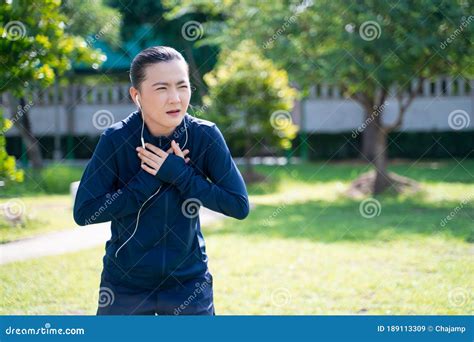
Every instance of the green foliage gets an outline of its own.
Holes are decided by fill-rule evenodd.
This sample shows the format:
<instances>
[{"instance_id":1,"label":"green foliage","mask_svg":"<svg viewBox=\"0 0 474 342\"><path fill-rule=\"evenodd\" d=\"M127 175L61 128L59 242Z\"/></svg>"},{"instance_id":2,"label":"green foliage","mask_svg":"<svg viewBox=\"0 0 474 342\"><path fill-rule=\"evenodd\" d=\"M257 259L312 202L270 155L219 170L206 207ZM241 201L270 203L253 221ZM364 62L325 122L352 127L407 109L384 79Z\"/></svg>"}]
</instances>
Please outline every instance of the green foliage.
<instances>
[{"instance_id":1,"label":"green foliage","mask_svg":"<svg viewBox=\"0 0 474 342\"><path fill-rule=\"evenodd\" d=\"M1 1L0 6L0 61L2 68L0 75L0 94L9 91L17 97L23 96L26 88L33 87L46 87L53 83L56 77L70 69L73 61L92 65L95 69L106 57L99 52L90 48L82 37L70 33L75 30L79 32L80 23L75 23L73 19L65 15L69 11L72 18L72 9L98 7L91 2L81 5L77 2L74 6L70 1L61 10L61 0L43 0L41 4L25 0L14 0L9 2ZM5 139L4 134L8 128L7 123L0 114L0 129L2 130L0 138L0 178L5 178L11 181L23 181L23 173L15 170L15 159L7 155L5 148ZM108 13L115 12L110 9ZM76 20L80 17L76 15Z\"/></svg>"},{"instance_id":2,"label":"green foliage","mask_svg":"<svg viewBox=\"0 0 474 342\"><path fill-rule=\"evenodd\" d=\"M37 196L35 195L50 194L68 194L70 190L70 185L72 182L79 181L84 170L83 167L72 166L61 164L52 164L40 170L36 170L29 168L22 170L24 174L24 182L20 184L17 184L6 182L6 186L2 189L0 197Z\"/></svg>"},{"instance_id":3,"label":"green foliage","mask_svg":"<svg viewBox=\"0 0 474 342\"><path fill-rule=\"evenodd\" d=\"M257 141L264 139L267 144L284 148L292 147L290 141L296 136L297 128L291 121L289 114L296 96L296 91L288 85L287 71L277 69L271 61L263 57L254 43L248 40L243 42L234 49L222 51L216 68L204 77L209 89L209 94L204 100L205 106L209 106L210 118L225 128L225 134L235 141L237 147L248 146L250 139Z\"/></svg>"},{"instance_id":4,"label":"green foliage","mask_svg":"<svg viewBox=\"0 0 474 342\"><path fill-rule=\"evenodd\" d=\"M24 178L23 171L16 169L15 157L9 156L6 151L6 141L4 133L11 125L11 121L7 120L3 116L2 110L0 108L0 181L8 183L11 182L22 182Z\"/></svg>"},{"instance_id":5,"label":"green foliage","mask_svg":"<svg viewBox=\"0 0 474 342\"><path fill-rule=\"evenodd\" d=\"M2 67L0 74L0 92L11 91L18 96L22 94L25 87L32 86L46 87L54 81L55 77L70 69L72 61L78 61L98 67L99 63L105 58L100 52L89 48L85 41L82 37L72 35L66 32L68 18L60 10L61 0L45 0L39 5L34 2L23 0L18 0L10 3L2 2L0 6L0 21L2 25L0 29L0 52Z\"/></svg>"},{"instance_id":6,"label":"green foliage","mask_svg":"<svg viewBox=\"0 0 474 342\"><path fill-rule=\"evenodd\" d=\"M69 188L71 183L80 180L83 170L82 168L74 167L67 166L58 164L59 165L52 165L45 169L41 171L41 187L46 193L53 194L64 194L69 192Z\"/></svg>"},{"instance_id":7,"label":"green foliage","mask_svg":"<svg viewBox=\"0 0 474 342\"><path fill-rule=\"evenodd\" d=\"M165 1L145 0L134 0L132 7L128 1L118 0L107 0L107 4L119 10L123 16L121 31L122 37L125 43L124 47L130 56L134 56L147 47L154 45L164 45L171 46L182 53L190 67L190 79L193 89L192 104L202 104L202 98L207 90L201 76L212 70L216 62L216 57L218 53L218 46L201 46L200 42L202 38L201 26L195 24L206 20L207 15L193 12L175 19L168 16L169 9L164 7Z\"/></svg>"},{"instance_id":8,"label":"green foliage","mask_svg":"<svg viewBox=\"0 0 474 342\"><path fill-rule=\"evenodd\" d=\"M339 1L266 1L258 2L247 0L236 2L226 0L217 6L213 0L190 1L167 0L168 6L177 5L172 13L176 16L194 12L212 13L216 19L204 24L205 37L210 44L215 43L228 48L234 48L239 41L248 38L255 40L265 54L289 72L290 78L302 86L308 86L321 81L343 85L348 95L363 91L370 98L374 97L375 89L380 86L386 88L396 83L405 88L409 86L409 80L415 77L429 77L444 74L472 76L474 69L468 58L474 54L472 42L474 33L473 16L473 3L468 1L451 1L433 0L388 2L367 0L348 3Z\"/></svg>"},{"instance_id":9,"label":"green foliage","mask_svg":"<svg viewBox=\"0 0 474 342\"><path fill-rule=\"evenodd\" d=\"M74 0L63 0L61 4L61 12L65 14L68 18L65 32L83 37L88 36L86 40L90 46L97 40L103 41L113 47L119 47L121 42L120 35L120 31L122 16L118 11L106 5L103 0L90 1Z\"/></svg>"}]
</instances>

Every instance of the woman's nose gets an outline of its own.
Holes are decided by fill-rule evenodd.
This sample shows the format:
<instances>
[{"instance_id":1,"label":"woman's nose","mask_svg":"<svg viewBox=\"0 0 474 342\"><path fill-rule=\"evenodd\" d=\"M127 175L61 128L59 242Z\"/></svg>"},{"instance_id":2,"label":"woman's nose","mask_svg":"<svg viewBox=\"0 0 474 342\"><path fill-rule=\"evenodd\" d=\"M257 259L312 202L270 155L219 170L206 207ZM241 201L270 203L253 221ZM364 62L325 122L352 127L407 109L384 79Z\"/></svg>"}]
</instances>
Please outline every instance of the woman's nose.
<instances>
[{"instance_id":1,"label":"woman's nose","mask_svg":"<svg viewBox=\"0 0 474 342\"><path fill-rule=\"evenodd\" d=\"M172 103L180 102L180 100L179 93L177 91L171 90L171 92L169 96L169 102Z\"/></svg>"}]
</instances>

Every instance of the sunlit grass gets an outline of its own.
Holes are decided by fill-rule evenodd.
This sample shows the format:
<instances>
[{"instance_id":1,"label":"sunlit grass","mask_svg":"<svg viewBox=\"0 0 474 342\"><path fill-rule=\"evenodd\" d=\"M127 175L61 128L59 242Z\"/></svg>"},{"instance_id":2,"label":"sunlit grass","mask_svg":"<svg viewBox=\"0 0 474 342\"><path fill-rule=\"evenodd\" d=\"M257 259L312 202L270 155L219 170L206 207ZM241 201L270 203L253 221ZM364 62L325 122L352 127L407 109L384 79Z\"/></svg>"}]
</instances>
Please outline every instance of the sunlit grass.
<instances>
[{"instance_id":1,"label":"sunlit grass","mask_svg":"<svg viewBox=\"0 0 474 342\"><path fill-rule=\"evenodd\" d=\"M289 166L284 168L258 167L259 171L272 176L266 184L249 186L251 202L257 205L245 221L228 219L203 228L210 261L209 265L214 277L216 314L473 314L472 287L474 280L473 248L474 182L468 176L474 172L474 162L465 162L460 166L452 162L437 165L433 170L431 164L396 166L398 173L418 179L423 189L417 195L377 196L381 208L373 218L362 217L360 210L361 200L349 199L344 194L352 178L366 171L366 167L341 164L320 166L323 164ZM3 296L1 314L95 314L104 247L99 247L65 255L46 257L1 266L0 277ZM442 220L451 214L453 218L442 224Z\"/></svg>"},{"instance_id":2,"label":"sunlit grass","mask_svg":"<svg viewBox=\"0 0 474 342\"><path fill-rule=\"evenodd\" d=\"M16 197L0 200L0 206L8 204L17 210L21 210L24 222L13 225L8 222L5 217L0 217L0 243L4 243L48 232L70 229L76 226L72 216L72 198L68 195L44 195L42 196L34 196Z\"/></svg>"}]
</instances>

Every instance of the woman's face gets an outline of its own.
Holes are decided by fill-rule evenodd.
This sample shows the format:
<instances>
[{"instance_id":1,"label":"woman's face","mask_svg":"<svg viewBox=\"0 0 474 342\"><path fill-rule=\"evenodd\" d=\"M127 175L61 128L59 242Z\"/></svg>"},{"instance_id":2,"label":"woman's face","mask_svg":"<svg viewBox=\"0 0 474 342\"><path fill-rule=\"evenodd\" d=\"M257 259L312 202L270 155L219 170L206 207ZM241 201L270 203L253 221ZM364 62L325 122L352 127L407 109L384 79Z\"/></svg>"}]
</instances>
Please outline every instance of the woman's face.
<instances>
[{"instance_id":1,"label":"woman's face","mask_svg":"<svg viewBox=\"0 0 474 342\"><path fill-rule=\"evenodd\" d=\"M145 114L146 121L152 124L163 127L166 130L172 130L180 124L187 111L191 95L190 85L188 75L187 66L184 61L176 60L157 63L147 66L145 72L145 79L141 84L138 93L140 103L142 110ZM136 103L135 95L137 92L132 86L131 94Z\"/></svg>"}]
</instances>

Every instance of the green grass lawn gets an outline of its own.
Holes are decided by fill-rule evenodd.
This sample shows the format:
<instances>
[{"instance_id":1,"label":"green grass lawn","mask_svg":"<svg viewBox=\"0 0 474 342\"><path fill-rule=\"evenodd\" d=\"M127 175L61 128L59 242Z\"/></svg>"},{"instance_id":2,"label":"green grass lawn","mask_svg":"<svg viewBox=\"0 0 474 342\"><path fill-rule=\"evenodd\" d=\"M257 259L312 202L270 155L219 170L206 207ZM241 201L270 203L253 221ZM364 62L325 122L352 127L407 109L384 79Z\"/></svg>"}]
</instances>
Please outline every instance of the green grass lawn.
<instances>
[{"instance_id":1,"label":"green grass lawn","mask_svg":"<svg viewBox=\"0 0 474 342\"><path fill-rule=\"evenodd\" d=\"M420 181L424 191L414 196L383 196L376 198L380 203L379 216L364 219L359 210L361 201L346 199L344 192L350 181L368 169L365 165L329 164L320 163L283 167L258 167L259 171L270 176L273 181L248 187L251 198L256 207L245 221L230 219L203 228L210 260L209 266L214 276L216 314L472 314L474 306L472 295L473 275L474 161L465 161L460 164L453 162L424 162L413 165L402 163L392 166L391 170ZM3 299L0 314L95 314L103 246L79 252L8 264L0 267L0 276ZM453 212L453 219L442 225L441 220Z\"/></svg>"},{"instance_id":2,"label":"green grass lawn","mask_svg":"<svg viewBox=\"0 0 474 342\"><path fill-rule=\"evenodd\" d=\"M83 167L69 166L62 164L52 164L39 171L35 171L31 169L24 170L25 175L24 182L17 184L7 183L5 187L0 188L0 207L6 204L12 207L15 212L18 210L24 212L24 219L22 224L17 224L13 227L5 218L0 210L0 244L48 232L69 229L75 226L72 216L72 199L69 193L69 187L71 182L80 180L83 171Z\"/></svg>"}]
</instances>

